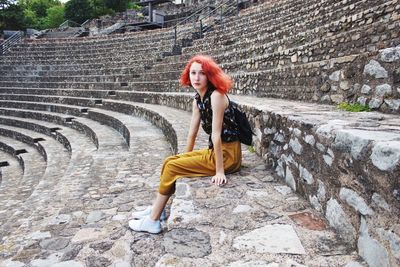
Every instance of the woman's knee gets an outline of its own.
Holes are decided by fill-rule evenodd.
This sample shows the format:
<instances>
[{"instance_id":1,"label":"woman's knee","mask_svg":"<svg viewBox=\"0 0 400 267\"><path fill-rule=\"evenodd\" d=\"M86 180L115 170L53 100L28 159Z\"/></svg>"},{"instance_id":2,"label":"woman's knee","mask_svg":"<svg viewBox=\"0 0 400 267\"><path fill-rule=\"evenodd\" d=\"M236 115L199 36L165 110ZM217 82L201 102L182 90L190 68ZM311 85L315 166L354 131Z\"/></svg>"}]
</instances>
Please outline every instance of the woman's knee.
<instances>
[{"instance_id":1,"label":"woman's knee","mask_svg":"<svg viewBox=\"0 0 400 267\"><path fill-rule=\"evenodd\" d=\"M167 164L167 163L175 158L175 156L167 156L169 157L165 158L163 163L164 165Z\"/></svg>"}]
</instances>

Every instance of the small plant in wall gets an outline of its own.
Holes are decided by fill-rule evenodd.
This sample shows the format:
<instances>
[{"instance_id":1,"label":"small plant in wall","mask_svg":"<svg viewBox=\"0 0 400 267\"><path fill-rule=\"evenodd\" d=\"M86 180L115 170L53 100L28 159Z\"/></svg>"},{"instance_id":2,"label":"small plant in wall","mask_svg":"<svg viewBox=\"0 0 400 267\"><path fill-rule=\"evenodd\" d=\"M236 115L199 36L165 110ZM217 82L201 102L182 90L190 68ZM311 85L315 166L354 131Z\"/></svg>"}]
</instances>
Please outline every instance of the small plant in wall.
<instances>
[{"instance_id":1,"label":"small plant in wall","mask_svg":"<svg viewBox=\"0 0 400 267\"><path fill-rule=\"evenodd\" d=\"M352 112L368 112L372 110L368 107L368 106L357 103L351 103L343 102L338 105L337 106L338 109L347 111Z\"/></svg>"},{"instance_id":2,"label":"small plant in wall","mask_svg":"<svg viewBox=\"0 0 400 267\"><path fill-rule=\"evenodd\" d=\"M256 150L255 150L254 146L248 146L248 151L251 153L255 153Z\"/></svg>"},{"instance_id":3,"label":"small plant in wall","mask_svg":"<svg viewBox=\"0 0 400 267\"><path fill-rule=\"evenodd\" d=\"M127 8L128 6L128 9L139 11L141 8L140 6L132 2L129 2Z\"/></svg>"}]
</instances>

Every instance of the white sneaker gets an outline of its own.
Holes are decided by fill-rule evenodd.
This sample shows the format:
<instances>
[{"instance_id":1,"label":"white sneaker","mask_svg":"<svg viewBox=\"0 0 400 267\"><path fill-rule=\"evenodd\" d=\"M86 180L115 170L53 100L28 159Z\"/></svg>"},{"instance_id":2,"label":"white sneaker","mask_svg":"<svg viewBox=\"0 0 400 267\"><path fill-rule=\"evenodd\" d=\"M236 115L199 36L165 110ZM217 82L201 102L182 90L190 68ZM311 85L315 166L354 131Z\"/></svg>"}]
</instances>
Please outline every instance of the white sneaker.
<instances>
[{"instance_id":1,"label":"white sneaker","mask_svg":"<svg viewBox=\"0 0 400 267\"><path fill-rule=\"evenodd\" d=\"M146 232L154 234L157 234L161 232L161 225L160 221L154 221L149 218L149 217L145 217L139 220L130 220L129 222L129 226L133 231L142 232Z\"/></svg>"},{"instance_id":2,"label":"white sneaker","mask_svg":"<svg viewBox=\"0 0 400 267\"><path fill-rule=\"evenodd\" d=\"M150 206L145 209L146 210L136 211L132 213L132 218L135 219L141 219L147 216L150 216L152 209L152 207ZM165 221L166 219L167 218L165 209L163 209L162 214L161 212L160 219L161 221Z\"/></svg>"}]
</instances>

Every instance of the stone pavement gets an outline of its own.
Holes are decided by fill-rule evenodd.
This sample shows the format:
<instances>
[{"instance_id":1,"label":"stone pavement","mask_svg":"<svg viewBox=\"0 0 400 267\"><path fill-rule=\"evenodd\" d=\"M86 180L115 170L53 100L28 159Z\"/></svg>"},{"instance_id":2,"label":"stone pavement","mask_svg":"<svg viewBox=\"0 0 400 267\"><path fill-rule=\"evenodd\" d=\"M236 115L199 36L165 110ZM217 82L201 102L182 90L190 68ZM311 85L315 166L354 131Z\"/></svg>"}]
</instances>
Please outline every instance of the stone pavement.
<instances>
[{"instance_id":1,"label":"stone pavement","mask_svg":"<svg viewBox=\"0 0 400 267\"><path fill-rule=\"evenodd\" d=\"M61 130L73 141L71 156L61 165L66 164L62 172L42 177L39 185L20 207L14 207L11 211L2 209L0 213L10 214L9 218L3 218L0 223L0 266L114 266L118 267L133 266L305 266L358 266L358 257L352 248L344 246L328 227L322 215L311 209L310 205L264 167L262 160L243 146L244 161L242 171L229 176L229 183L223 187L216 187L210 184L208 177L200 179L182 179L178 184L177 193L168 209L169 219L163 224L164 230L160 235L132 232L126 227L131 212L151 204L157 186L162 160L172 152L161 131L146 121L132 116L132 124L130 148L121 144L122 137L115 131L114 136L109 128L98 124L97 130L108 136L104 147L100 146L97 150L89 138L70 129ZM181 124L189 121L189 114L179 110ZM47 166L46 174L50 169L55 173L58 166ZM162 115L174 116L177 124L176 114L171 111ZM0 195L2 201L6 201L7 195Z\"/></svg>"}]
</instances>

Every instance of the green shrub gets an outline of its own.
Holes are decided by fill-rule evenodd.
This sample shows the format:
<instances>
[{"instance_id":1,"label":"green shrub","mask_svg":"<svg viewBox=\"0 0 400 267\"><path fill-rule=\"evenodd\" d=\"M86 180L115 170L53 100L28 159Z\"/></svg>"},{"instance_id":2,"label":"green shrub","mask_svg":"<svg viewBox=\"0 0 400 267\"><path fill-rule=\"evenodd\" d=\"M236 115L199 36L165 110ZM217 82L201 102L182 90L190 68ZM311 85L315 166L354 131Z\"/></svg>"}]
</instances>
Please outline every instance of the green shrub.
<instances>
[{"instance_id":1,"label":"green shrub","mask_svg":"<svg viewBox=\"0 0 400 267\"><path fill-rule=\"evenodd\" d=\"M345 102L343 102L338 105L337 104L337 108L343 110L351 112L362 112L366 111L367 112L371 111L371 110L368 106L357 103L352 103L352 104Z\"/></svg>"}]
</instances>

